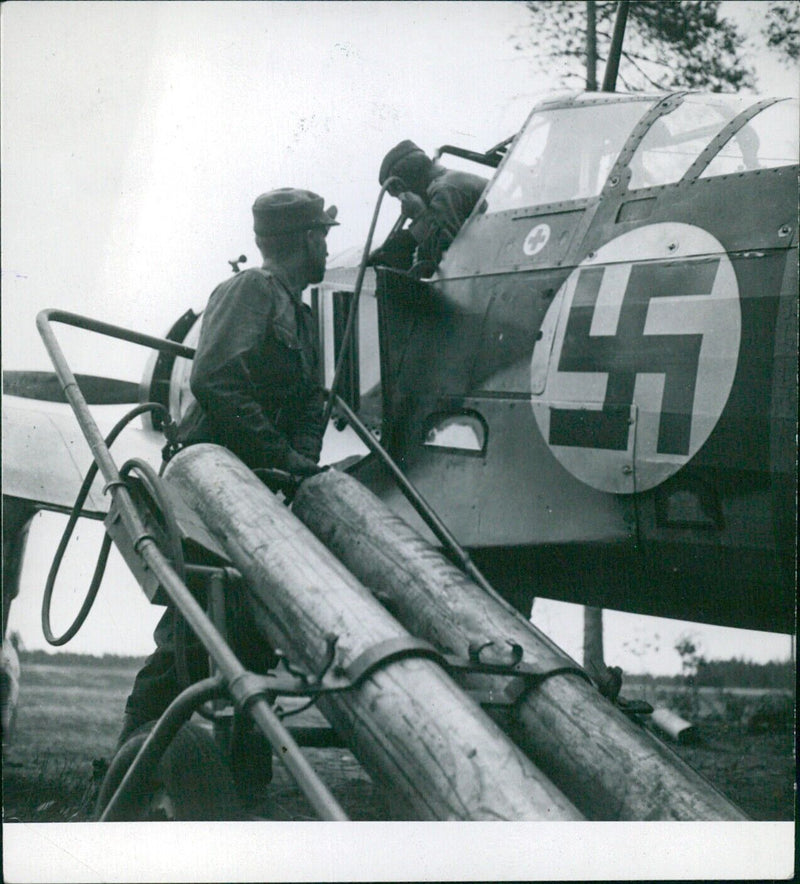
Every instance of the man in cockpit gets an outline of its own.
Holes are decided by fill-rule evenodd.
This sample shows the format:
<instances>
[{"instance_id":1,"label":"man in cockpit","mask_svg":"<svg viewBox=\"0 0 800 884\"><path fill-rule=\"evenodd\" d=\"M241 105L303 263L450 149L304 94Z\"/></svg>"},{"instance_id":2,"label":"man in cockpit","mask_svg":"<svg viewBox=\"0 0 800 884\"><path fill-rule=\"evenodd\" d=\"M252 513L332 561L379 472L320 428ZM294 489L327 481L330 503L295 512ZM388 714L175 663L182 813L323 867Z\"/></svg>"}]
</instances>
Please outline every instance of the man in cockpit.
<instances>
[{"instance_id":1,"label":"man in cockpit","mask_svg":"<svg viewBox=\"0 0 800 884\"><path fill-rule=\"evenodd\" d=\"M379 173L379 184L384 185L390 178L397 179L389 183L387 191L400 200L403 215L412 221L411 225L392 234L382 246L371 254L369 264L389 266L408 271L418 278L426 278L433 274L443 255L478 202L488 181L480 176L446 168L437 161L430 159L413 141L403 140L387 153L382 162Z\"/></svg>"}]
</instances>

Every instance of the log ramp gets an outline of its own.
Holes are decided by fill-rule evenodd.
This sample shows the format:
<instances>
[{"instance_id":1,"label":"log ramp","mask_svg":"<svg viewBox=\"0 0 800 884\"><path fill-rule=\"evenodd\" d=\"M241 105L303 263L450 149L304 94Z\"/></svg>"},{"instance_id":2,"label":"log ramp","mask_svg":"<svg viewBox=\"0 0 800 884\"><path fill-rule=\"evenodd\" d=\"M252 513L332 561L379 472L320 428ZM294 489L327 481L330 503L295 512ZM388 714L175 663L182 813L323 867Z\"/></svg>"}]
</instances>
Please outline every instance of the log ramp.
<instances>
[{"instance_id":1,"label":"log ramp","mask_svg":"<svg viewBox=\"0 0 800 884\"><path fill-rule=\"evenodd\" d=\"M500 654L493 662L509 662L508 642L522 646L525 661L543 672L575 664L515 609L473 582L358 481L344 473L329 470L303 482L294 500L293 511L359 580L383 599L396 618L414 635L430 642L442 652L467 657L469 647L491 641ZM579 674L561 672L528 689L512 708L510 733L525 751L587 818L597 820L683 820L706 821L743 820L748 818L712 785L604 697ZM508 686L508 679L481 675L499 695Z\"/></svg>"},{"instance_id":2,"label":"log ramp","mask_svg":"<svg viewBox=\"0 0 800 884\"><path fill-rule=\"evenodd\" d=\"M317 704L371 776L386 783L399 811L416 820L580 820L583 816L477 704L463 692L435 660L409 656L380 666L351 690L323 695ZM248 595L260 633L295 664L317 672L325 661L328 635L337 635L336 664L344 669L377 643L408 638L409 634L331 552L230 452L216 445L198 444L183 450L170 461L164 478L204 521L248 583Z\"/></svg>"}]
</instances>

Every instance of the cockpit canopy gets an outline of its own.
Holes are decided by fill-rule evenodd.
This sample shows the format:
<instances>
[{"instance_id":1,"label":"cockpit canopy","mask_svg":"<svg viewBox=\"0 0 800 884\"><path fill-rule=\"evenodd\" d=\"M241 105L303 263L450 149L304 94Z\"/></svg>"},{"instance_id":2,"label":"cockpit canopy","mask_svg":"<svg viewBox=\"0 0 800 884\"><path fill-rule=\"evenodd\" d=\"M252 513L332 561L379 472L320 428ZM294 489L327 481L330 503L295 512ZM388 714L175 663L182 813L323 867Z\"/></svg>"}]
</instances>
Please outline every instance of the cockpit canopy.
<instances>
[{"instance_id":1,"label":"cockpit canopy","mask_svg":"<svg viewBox=\"0 0 800 884\"><path fill-rule=\"evenodd\" d=\"M488 214L540 205L587 200L599 195L618 162L630 171L629 190L673 184L692 174L701 177L732 174L798 163L798 101L789 99L759 100L751 96L711 94L678 94L671 96L586 94L538 104L514 141L500 169L485 193L483 211Z\"/></svg>"}]
</instances>

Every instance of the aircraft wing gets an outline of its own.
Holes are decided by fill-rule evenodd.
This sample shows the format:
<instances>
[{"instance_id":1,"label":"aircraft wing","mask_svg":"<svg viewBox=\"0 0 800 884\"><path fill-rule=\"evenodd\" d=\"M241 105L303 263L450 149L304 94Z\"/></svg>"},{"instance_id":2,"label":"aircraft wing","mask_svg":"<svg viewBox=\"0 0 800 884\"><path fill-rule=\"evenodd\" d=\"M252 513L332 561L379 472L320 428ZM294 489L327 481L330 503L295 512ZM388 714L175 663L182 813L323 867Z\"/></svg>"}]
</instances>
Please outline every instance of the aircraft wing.
<instances>
[{"instance_id":1,"label":"aircraft wing","mask_svg":"<svg viewBox=\"0 0 800 884\"><path fill-rule=\"evenodd\" d=\"M72 508L84 477L93 460L90 450L71 409L67 404L31 400L15 396L4 396L2 408L2 439L3 495L33 501L45 509L67 511ZM160 467L163 437L154 431L143 429L139 419L126 428L110 450L118 466L133 456L145 459L156 469ZM84 515L102 516L108 509L110 497L103 494L104 479L98 476L83 507ZM91 410L102 433L107 434L129 406L100 406Z\"/></svg>"}]
</instances>

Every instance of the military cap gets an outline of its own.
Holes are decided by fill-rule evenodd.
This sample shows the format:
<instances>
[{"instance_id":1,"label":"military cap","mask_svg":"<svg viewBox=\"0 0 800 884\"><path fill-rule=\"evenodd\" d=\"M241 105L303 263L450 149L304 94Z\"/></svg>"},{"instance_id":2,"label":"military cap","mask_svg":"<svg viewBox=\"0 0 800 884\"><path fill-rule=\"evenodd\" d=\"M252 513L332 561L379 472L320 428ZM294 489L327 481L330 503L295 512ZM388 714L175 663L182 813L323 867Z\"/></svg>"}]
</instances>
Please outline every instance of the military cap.
<instances>
[{"instance_id":1,"label":"military cap","mask_svg":"<svg viewBox=\"0 0 800 884\"><path fill-rule=\"evenodd\" d=\"M403 140L394 147L387 153L382 162L379 173L379 182L382 186L390 176L394 166L407 156L416 152L424 153L420 147L410 140Z\"/></svg>"},{"instance_id":2,"label":"military cap","mask_svg":"<svg viewBox=\"0 0 800 884\"><path fill-rule=\"evenodd\" d=\"M256 235L265 236L298 231L315 227L328 227L339 224L335 219L338 210L333 205L324 211L324 199L311 191L293 188L280 188L260 195L253 204L254 228Z\"/></svg>"}]
</instances>

